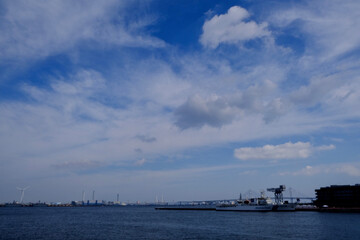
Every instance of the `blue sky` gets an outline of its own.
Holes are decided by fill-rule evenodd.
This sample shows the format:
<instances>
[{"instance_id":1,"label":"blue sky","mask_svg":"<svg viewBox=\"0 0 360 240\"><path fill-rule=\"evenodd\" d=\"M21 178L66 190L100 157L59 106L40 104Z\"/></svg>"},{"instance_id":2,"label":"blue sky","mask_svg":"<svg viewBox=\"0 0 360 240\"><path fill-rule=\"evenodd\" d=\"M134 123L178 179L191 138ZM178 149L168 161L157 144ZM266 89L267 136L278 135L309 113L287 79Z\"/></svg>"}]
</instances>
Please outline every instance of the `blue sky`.
<instances>
[{"instance_id":1,"label":"blue sky","mask_svg":"<svg viewBox=\"0 0 360 240\"><path fill-rule=\"evenodd\" d=\"M164 195L165 200L197 200L234 198L250 189L256 191L284 184L307 196L313 196L315 188L335 184L354 184L360 182L360 152L359 148L360 52L360 3L356 1L194 1L34 1L5 1L0 3L0 202L18 200L20 195L16 187L30 186L25 195L25 201L61 201L80 200L84 190L89 197L94 189L97 199L115 200L118 192L122 201L154 201L156 195Z\"/></svg>"}]
</instances>

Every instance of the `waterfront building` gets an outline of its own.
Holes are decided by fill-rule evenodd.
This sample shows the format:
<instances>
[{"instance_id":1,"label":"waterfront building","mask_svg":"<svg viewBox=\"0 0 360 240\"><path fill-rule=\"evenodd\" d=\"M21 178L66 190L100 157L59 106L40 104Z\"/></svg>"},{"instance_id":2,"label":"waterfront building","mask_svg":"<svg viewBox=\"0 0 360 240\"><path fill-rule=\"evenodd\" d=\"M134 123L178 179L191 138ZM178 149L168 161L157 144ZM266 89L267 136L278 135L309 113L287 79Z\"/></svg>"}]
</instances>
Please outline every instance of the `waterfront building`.
<instances>
[{"instance_id":1,"label":"waterfront building","mask_svg":"<svg viewBox=\"0 0 360 240\"><path fill-rule=\"evenodd\" d=\"M351 208L360 208L360 184L356 184L354 185L332 185L329 187L323 187L315 190L316 194L316 199L314 202L316 206L321 208L324 207L328 207Z\"/></svg>"}]
</instances>

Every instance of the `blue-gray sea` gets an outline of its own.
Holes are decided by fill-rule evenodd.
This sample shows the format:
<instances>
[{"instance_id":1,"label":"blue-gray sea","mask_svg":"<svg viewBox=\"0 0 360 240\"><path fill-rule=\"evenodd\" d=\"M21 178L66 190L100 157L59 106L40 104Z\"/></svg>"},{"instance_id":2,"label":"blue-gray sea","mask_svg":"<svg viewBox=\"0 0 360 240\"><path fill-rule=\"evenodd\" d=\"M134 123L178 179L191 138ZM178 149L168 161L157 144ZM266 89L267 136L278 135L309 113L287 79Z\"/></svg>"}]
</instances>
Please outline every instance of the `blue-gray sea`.
<instances>
[{"instance_id":1,"label":"blue-gray sea","mask_svg":"<svg viewBox=\"0 0 360 240\"><path fill-rule=\"evenodd\" d=\"M156 210L152 207L67 207L57 208L53 207L33 208L4 208L0 209L0 239L360 239L360 213L331 213L309 212L235 212Z\"/></svg>"}]
</instances>

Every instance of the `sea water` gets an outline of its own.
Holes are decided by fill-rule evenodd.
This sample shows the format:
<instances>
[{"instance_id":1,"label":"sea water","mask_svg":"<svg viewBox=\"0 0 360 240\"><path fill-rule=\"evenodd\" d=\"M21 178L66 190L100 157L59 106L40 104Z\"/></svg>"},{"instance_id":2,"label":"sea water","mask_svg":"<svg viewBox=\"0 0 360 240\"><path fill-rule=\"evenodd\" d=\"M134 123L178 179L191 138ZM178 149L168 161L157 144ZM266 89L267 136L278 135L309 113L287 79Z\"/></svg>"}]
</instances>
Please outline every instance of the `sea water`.
<instances>
[{"instance_id":1,"label":"sea water","mask_svg":"<svg viewBox=\"0 0 360 240\"><path fill-rule=\"evenodd\" d=\"M360 239L360 213L332 213L310 212L235 212L163 210L156 210L152 207L47 207L35 208L28 207L10 208L2 207L0 211L0 239Z\"/></svg>"}]
</instances>

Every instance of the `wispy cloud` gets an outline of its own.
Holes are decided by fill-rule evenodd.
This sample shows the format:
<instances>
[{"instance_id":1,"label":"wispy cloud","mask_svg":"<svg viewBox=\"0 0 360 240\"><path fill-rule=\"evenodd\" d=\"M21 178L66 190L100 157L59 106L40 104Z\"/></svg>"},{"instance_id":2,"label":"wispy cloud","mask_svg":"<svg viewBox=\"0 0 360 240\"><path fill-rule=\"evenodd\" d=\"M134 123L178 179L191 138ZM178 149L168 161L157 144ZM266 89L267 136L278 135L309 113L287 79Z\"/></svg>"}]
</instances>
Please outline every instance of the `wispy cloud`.
<instances>
[{"instance_id":1,"label":"wispy cloud","mask_svg":"<svg viewBox=\"0 0 360 240\"><path fill-rule=\"evenodd\" d=\"M127 3L112 0L100 1L79 1L75 3L72 1L38 1L35 3L19 0L21 1L4 1L2 4L3 10L2 23L0 26L1 31L7 33L0 36L0 54L2 60L9 59L14 59L21 60L31 58L41 58L64 52L74 47L81 42L93 41L100 45L105 43L126 46L149 47L161 47L165 44L160 40L145 34L138 25L125 26L118 18L118 13L123 11ZM111 24L116 18L119 23L116 25ZM150 22L141 25L152 24Z\"/></svg>"},{"instance_id":2,"label":"wispy cloud","mask_svg":"<svg viewBox=\"0 0 360 240\"><path fill-rule=\"evenodd\" d=\"M61 163L52 165L56 168L59 169L64 169L76 171L83 170L87 170L96 169L100 167L104 166L104 163L99 161L88 161L85 160L81 161L68 161Z\"/></svg>"},{"instance_id":3,"label":"wispy cloud","mask_svg":"<svg viewBox=\"0 0 360 240\"><path fill-rule=\"evenodd\" d=\"M289 142L284 144L276 145L266 145L262 147L246 147L235 149L234 152L235 157L241 160L260 159L289 159L304 158L308 158L313 152L317 151L330 150L336 147L333 145L314 147L308 142L297 142L295 143Z\"/></svg>"},{"instance_id":4,"label":"wispy cloud","mask_svg":"<svg viewBox=\"0 0 360 240\"><path fill-rule=\"evenodd\" d=\"M350 0L345 3L340 5L337 1L320 1L316 2L310 1L305 1L307 4L300 3L293 5L289 8L285 8L285 10L276 11L269 20L272 24L284 27L291 25L299 27L306 35L307 42L313 46L308 48L303 60L310 65L312 61L317 61L315 58L321 61L325 61L332 60L340 55L348 53L353 49L357 49L360 43L360 34L358 31L354 31L360 23L359 16L360 5L358 1L354 0Z\"/></svg>"},{"instance_id":5,"label":"wispy cloud","mask_svg":"<svg viewBox=\"0 0 360 240\"><path fill-rule=\"evenodd\" d=\"M336 163L324 165L311 166L309 165L297 171L289 172L281 172L278 174L283 175L304 176L310 176L322 174L343 174L355 177L359 177L360 175L360 164L356 162L357 163Z\"/></svg>"},{"instance_id":6,"label":"wispy cloud","mask_svg":"<svg viewBox=\"0 0 360 240\"><path fill-rule=\"evenodd\" d=\"M154 142L157 140L155 137L153 137L142 135L138 135L135 137L143 142L149 143Z\"/></svg>"},{"instance_id":7,"label":"wispy cloud","mask_svg":"<svg viewBox=\"0 0 360 240\"><path fill-rule=\"evenodd\" d=\"M135 162L136 167L137 166L142 166L143 165L148 161L144 158L141 159Z\"/></svg>"}]
</instances>

